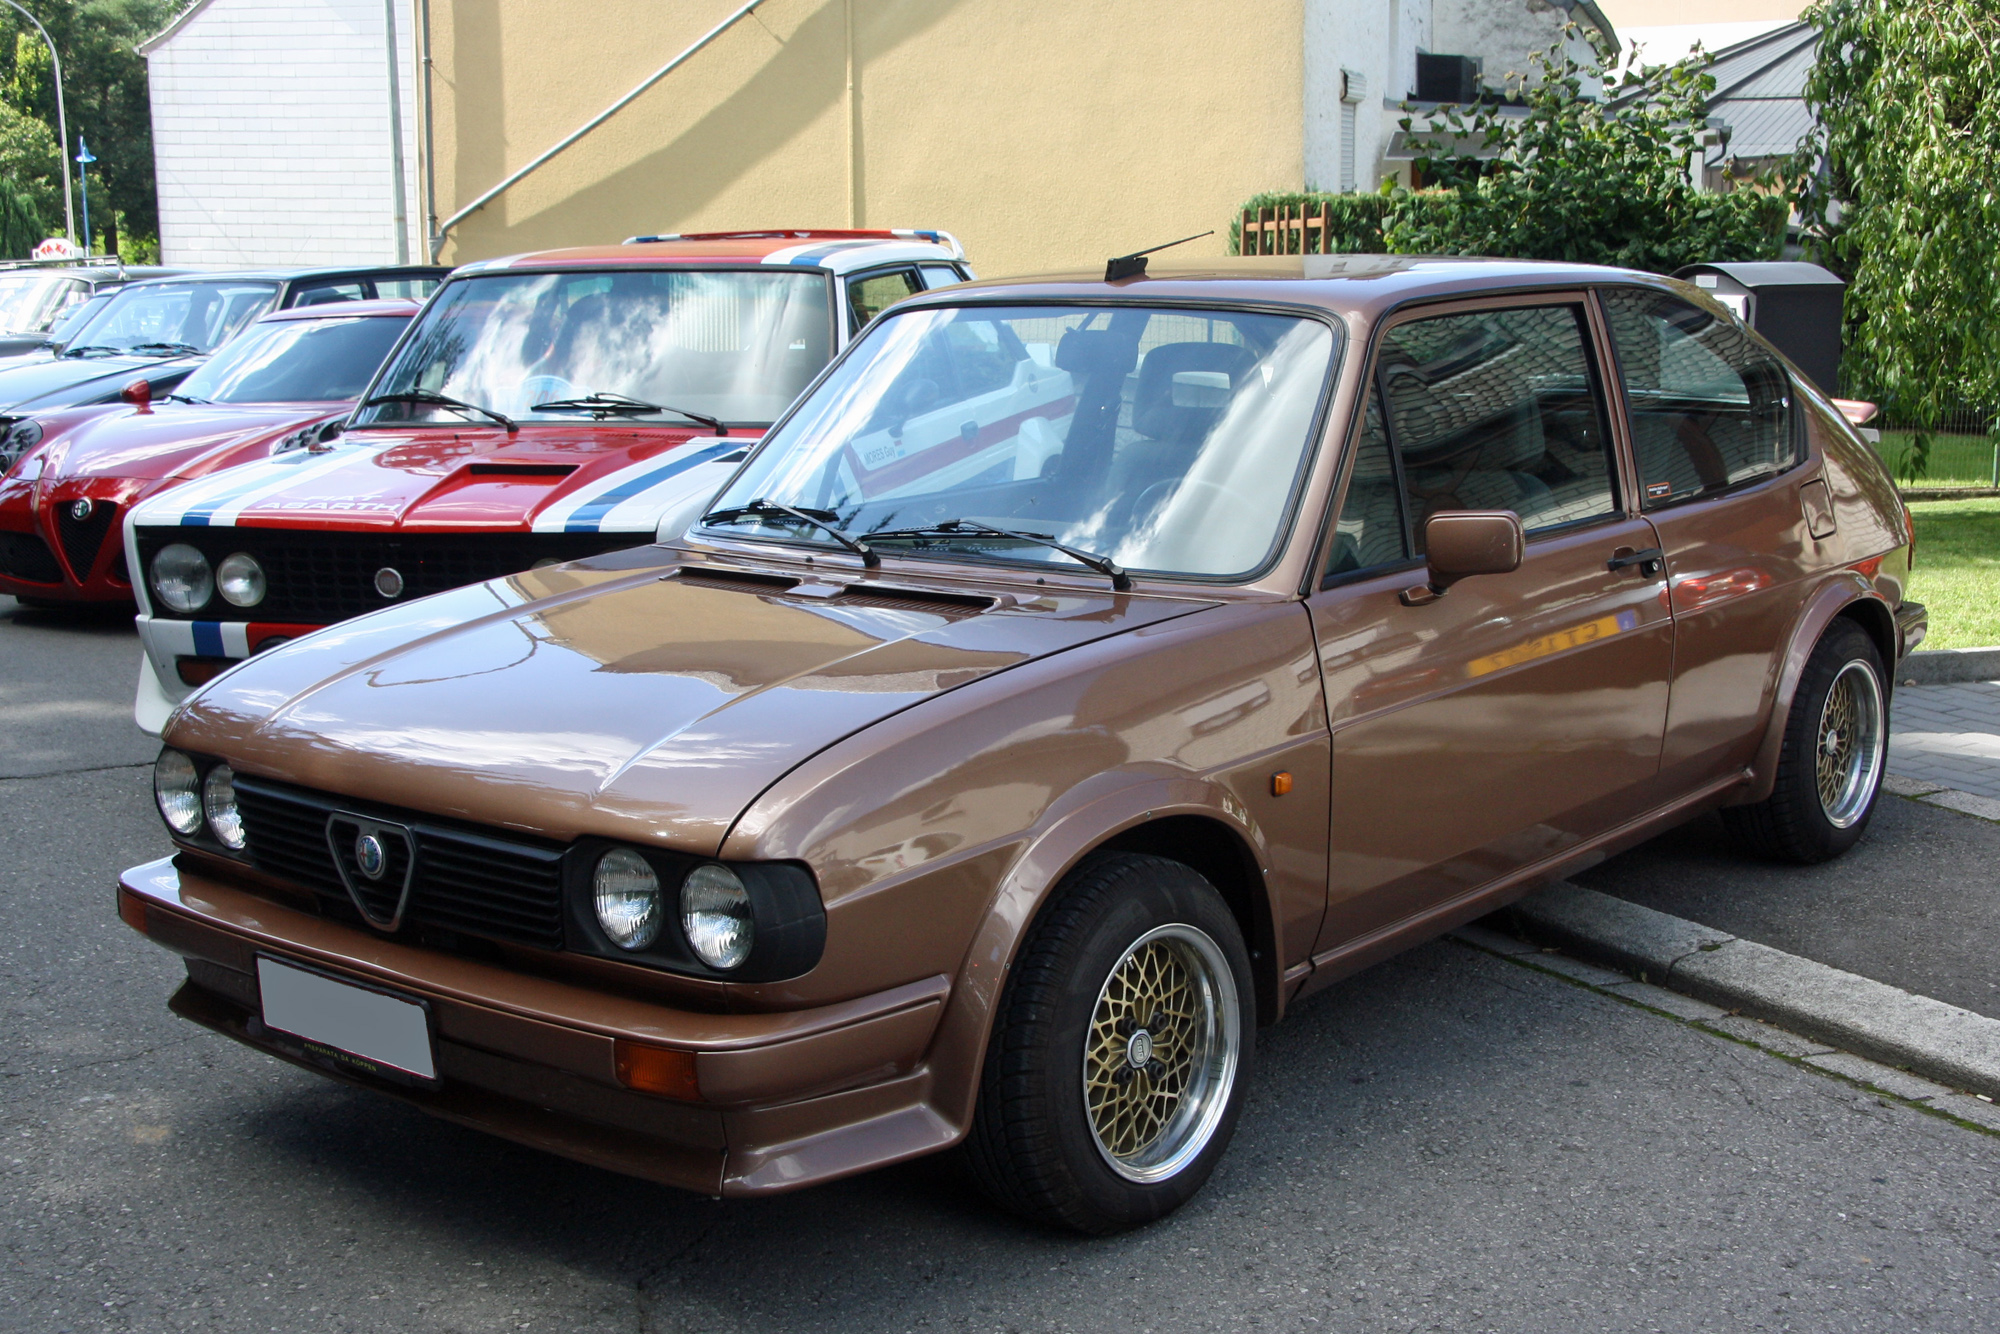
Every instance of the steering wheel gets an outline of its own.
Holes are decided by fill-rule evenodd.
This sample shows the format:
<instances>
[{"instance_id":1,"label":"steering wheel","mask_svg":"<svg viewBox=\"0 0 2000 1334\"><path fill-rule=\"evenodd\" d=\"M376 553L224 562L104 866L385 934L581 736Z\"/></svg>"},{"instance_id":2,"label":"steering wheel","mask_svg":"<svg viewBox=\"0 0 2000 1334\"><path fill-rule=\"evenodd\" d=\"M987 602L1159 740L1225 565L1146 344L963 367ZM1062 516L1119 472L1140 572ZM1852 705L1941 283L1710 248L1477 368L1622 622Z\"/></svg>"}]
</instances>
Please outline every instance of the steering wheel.
<instances>
[{"instance_id":1,"label":"steering wheel","mask_svg":"<svg viewBox=\"0 0 2000 1334\"><path fill-rule=\"evenodd\" d=\"M1160 510L1186 486L1217 494L1222 498L1225 517L1211 512L1208 522L1256 521L1257 508L1251 500L1235 489L1218 482L1205 479L1167 478L1151 484L1140 492L1134 503L1131 527L1136 530L1151 522ZM1226 514L1229 509L1236 510L1235 514Z\"/></svg>"}]
</instances>

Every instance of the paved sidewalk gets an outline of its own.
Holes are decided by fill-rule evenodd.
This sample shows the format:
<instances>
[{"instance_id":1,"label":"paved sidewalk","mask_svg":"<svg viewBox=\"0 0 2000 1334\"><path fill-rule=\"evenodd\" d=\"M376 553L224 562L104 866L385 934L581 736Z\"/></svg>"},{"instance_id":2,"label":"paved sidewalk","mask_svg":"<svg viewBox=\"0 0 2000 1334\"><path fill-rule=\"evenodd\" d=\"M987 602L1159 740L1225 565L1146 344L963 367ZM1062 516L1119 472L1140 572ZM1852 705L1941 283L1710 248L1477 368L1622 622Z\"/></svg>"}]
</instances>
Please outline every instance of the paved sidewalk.
<instances>
[{"instance_id":1,"label":"paved sidewalk","mask_svg":"<svg viewBox=\"0 0 2000 1334\"><path fill-rule=\"evenodd\" d=\"M2000 681L1897 688L1891 705L1891 744L1887 771L1895 777L1922 781L2000 801Z\"/></svg>"}]
</instances>

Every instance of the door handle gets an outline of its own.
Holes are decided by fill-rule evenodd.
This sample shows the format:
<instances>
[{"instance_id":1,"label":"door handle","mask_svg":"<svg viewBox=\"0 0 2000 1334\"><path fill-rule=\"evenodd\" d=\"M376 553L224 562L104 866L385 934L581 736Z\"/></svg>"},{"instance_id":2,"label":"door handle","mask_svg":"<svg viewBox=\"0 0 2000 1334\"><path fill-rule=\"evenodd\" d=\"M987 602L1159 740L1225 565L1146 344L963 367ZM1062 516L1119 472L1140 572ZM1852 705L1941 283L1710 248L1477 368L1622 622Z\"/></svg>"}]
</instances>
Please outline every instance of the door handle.
<instances>
[{"instance_id":1,"label":"door handle","mask_svg":"<svg viewBox=\"0 0 2000 1334\"><path fill-rule=\"evenodd\" d=\"M1607 568L1613 573L1634 565L1638 566L1642 575L1649 577L1657 576L1664 567L1664 551L1658 547L1639 550L1619 548L1607 562Z\"/></svg>"}]
</instances>

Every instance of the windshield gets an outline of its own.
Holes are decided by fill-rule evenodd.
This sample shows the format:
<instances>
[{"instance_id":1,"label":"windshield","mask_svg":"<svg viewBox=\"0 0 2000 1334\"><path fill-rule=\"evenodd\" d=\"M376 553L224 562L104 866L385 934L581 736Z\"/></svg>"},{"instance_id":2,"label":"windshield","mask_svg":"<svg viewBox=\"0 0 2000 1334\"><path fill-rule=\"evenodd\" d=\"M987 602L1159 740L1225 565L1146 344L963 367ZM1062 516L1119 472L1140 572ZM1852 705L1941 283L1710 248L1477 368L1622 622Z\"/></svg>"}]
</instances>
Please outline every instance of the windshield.
<instances>
[{"instance_id":1,"label":"windshield","mask_svg":"<svg viewBox=\"0 0 2000 1334\"><path fill-rule=\"evenodd\" d=\"M176 396L225 403L349 400L358 397L409 320L404 316L355 316L312 320L278 319L256 324L226 346L178 387Z\"/></svg>"},{"instance_id":2,"label":"windshield","mask_svg":"<svg viewBox=\"0 0 2000 1334\"><path fill-rule=\"evenodd\" d=\"M1123 307L936 307L888 316L764 447L712 508L708 531L825 544L826 534L757 502L807 511L885 553L1003 559L1079 568L1049 540L1137 571L1216 578L1246 575L1265 563L1281 534L1337 345L1335 329L1317 320L1261 313Z\"/></svg>"},{"instance_id":3,"label":"windshield","mask_svg":"<svg viewBox=\"0 0 2000 1334\"><path fill-rule=\"evenodd\" d=\"M253 319L269 311L278 291L274 283L219 279L206 281L136 284L123 288L88 324L72 336L65 355L124 351L205 353L218 346Z\"/></svg>"},{"instance_id":4,"label":"windshield","mask_svg":"<svg viewBox=\"0 0 2000 1334\"><path fill-rule=\"evenodd\" d=\"M20 274L0 277L0 332L27 333L45 331L64 308L88 295L85 284L73 278L46 274Z\"/></svg>"},{"instance_id":5,"label":"windshield","mask_svg":"<svg viewBox=\"0 0 2000 1334\"><path fill-rule=\"evenodd\" d=\"M372 391L372 397L439 394L521 420L576 421L611 415L630 420L687 421L678 408L734 424L766 425L780 414L831 357L833 326L828 281L819 273L642 271L477 276L450 283L425 312L419 328ZM464 424L465 411L433 402L391 401L362 409L356 423L437 421Z\"/></svg>"},{"instance_id":6,"label":"windshield","mask_svg":"<svg viewBox=\"0 0 2000 1334\"><path fill-rule=\"evenodd\" d=\"M51 341L59 344L65 342L107 305L115 294L117 289L103 291L65 310L49 327L48 336Z\"/></svg>"}]
</instances>

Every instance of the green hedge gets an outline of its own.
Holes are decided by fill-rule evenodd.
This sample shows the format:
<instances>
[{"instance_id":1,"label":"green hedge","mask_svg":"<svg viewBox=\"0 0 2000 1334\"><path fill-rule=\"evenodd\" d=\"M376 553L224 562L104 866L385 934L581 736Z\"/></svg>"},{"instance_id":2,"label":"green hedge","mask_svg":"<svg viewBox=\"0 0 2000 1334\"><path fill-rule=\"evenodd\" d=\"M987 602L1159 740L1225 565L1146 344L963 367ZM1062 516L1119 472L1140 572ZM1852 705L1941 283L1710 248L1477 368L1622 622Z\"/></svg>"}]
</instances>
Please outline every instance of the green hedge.
<instances>
[{"instance_id":1,"label":"green hedge","mask_svg":"<svg viewBox=\"0 0 2000 1334\"><path fill-rule=\"evenodd\" d=\"M1750 190L1694 195L1673 215L1638 209L1617 228L1575 229L1566 217L1540 216L1533 205L1496 214L1498 202L1476 187L1382 193L1266 192L1248 199L1230 222L1230 254L1242 254L1241 222L1244 210L1330 208L1333 214L1329 251L1340 253L1465 254L1606 264L1669 272L1689 263L1778 259L1782 250L1790 205L1783 195Z\"/></svg>"}]
</instances>

